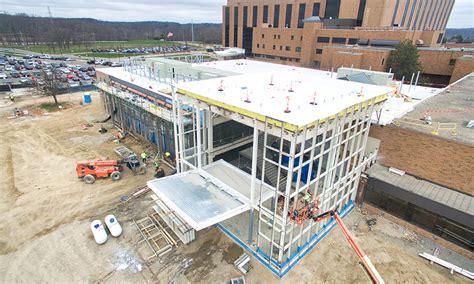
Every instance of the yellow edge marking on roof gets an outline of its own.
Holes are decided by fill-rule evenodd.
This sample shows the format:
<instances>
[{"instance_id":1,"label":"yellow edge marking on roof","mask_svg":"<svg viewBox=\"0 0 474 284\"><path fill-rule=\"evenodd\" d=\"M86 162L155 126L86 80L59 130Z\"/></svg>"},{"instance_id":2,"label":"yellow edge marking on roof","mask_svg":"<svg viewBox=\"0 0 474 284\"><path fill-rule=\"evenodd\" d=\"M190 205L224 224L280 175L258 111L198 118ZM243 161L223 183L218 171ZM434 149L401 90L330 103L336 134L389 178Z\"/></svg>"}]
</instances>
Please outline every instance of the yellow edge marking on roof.
<instances>
[{"instance_id":1,"label":"yellow edge marking on roof","mask_svg":"<svg viewBox=\"0 0 474 284\"><path fill-rule=\"evenodd\" d=\"M178 88L177 91L179 93L204 102L224 109L230 111L252 118L256 119L262 122L267 118L268 123L278 127L284 126L285 129L296 133L304 128L293 124L287 123L283 123L282 121L271 118L261 114L238 107L234 106L203 96ZM387 93L383 94L362 102L358 104L353 105L344 109L337 114L324 118L318 120L306 125L307 128L315 127L317 123L322 124L327 121L333 120L338 116L342 116L351 113L353 107L355 111L359 110L359 105L361 110L368 107L382 102L388 99L389 94L392 94L396 91L394 90Z\"/></svg>"}]
</instances>

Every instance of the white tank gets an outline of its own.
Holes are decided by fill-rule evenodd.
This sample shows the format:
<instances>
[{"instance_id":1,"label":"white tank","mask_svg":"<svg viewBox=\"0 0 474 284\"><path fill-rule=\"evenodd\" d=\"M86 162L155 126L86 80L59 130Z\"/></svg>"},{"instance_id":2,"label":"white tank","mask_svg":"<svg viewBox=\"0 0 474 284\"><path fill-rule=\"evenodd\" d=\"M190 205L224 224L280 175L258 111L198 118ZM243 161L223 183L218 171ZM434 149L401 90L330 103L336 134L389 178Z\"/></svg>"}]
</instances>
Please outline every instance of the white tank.
<instances>
[{"instance_id":1,"label":"white tank","mask_svg":"<svg viewBox=\"0 0 474 284\"><path fill-rule=\"evenodd\" d=\"M100 220L94 220L93 222L92 220L90 227L93 234L95 240L97 244L104 244L107 240L107 234L105 229L103 225Z\"/></svg>"},{"instance_id":2,"label":"white tank","mask_svg":"<svg viewBox=\"0 0 474 284\"><path fill-rule=\"evenodd\" d=\"M114 215L109 215L105 217L105 222L112 236L117 237L121 235L122 233L122 228L117 219Z\"/></svg>"}]
</instances>

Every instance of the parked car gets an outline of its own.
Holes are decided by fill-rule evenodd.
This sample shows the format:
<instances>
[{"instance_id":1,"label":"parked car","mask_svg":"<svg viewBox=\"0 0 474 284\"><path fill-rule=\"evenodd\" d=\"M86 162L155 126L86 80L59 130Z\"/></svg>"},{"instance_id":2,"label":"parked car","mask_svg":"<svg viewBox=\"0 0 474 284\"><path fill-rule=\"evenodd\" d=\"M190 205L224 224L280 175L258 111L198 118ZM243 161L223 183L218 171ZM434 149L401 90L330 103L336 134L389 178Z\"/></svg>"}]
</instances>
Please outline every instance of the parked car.
<instances>
[{"instance_id":1,"label":"parked car","mask_svg":"<svg viewBox=\"0 0 474 284\"><path fill-rule=\"evenodd\" d=\"M4 71L12 71L13 69L14 68L10 65L5 65L4 69L6 70Z\"/></svg>"},{"instance_id":2,"label":"parked car","mask_svg":"<svg viewBox=\"0 0 474 284\"><path fill-rule=\"evenodd\" d=\"M11 71L10 74L11 77L14 78L20 78L21 76L21 74L17 71Z\"/></svg>"},{"instance_id":3,"label":"parked car","mask_svg":"<svg viewBox=\"0 0 474 284\"><path fill-rule=\"evenodd\" d=\"M32 82L33 81L29 78L24 78L20 79L20 82L26 84L31 84Z\"/></svg>"},{"instance_id":4,"label":"parked car","mask_svg":"<svg viewBox=\"0 0 474 284\"><path fill-rule=\"evenodd\" d=\"M7 75L4 73L0 73L0 79L7 79Z\"/></svg>"}]
</instances>

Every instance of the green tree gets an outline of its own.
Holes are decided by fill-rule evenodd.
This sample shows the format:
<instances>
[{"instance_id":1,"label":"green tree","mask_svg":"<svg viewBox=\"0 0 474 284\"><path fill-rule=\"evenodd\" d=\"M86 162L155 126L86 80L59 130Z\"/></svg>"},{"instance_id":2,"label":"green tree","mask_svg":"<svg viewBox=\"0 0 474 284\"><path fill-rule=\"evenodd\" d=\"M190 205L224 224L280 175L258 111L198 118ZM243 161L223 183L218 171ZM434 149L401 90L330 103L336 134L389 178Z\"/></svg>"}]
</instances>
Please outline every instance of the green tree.
<instances>
[{"instance_id":1,"label":"green tree","mask_svg":"<svg viewBox=\"0 0 474 284\"><path fill-rule=\"evenodd\" d=\"M463 36L461 35L456 35L452 37L451 37L449 41L453 41L458 43L462 43L464 40Z\"/></svg>"},{"instance_id":2,"label":"green tree","mask_svg":"<svg viewBox=\"0 0 474 284\"><path fill-rule=\"evenodd\" d=\"M395 50L391 52L391 55L389 59L389 66L392 70L396 79L401 79L404 77L409 80L411 78L412 74L422 70L421 65L419 61L419 54L417 49L415 45L414 46L410 40L406 40L398 44Z\"/></svg>"}]
</instances>

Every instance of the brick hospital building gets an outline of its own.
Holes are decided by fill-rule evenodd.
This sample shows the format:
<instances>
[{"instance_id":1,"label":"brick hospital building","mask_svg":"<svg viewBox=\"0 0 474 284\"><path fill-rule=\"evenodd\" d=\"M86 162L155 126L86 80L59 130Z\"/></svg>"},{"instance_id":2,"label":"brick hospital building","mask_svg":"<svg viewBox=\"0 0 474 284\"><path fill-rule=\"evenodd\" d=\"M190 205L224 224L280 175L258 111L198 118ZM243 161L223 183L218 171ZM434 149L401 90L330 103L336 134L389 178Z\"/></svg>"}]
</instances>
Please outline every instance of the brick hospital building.
<instances>
[{"instance_id":1,"label":"brick hospital building","mask_svg":"<svg viewBox=\"0 0 474 284\"><path fill-rule=\"evenodd\" d=\"M344 66L381 71L388 71L388 58L391 50L401 41L408 39L419 48L424 72L436 76L445 76L447 81L455 73L467 73L474 68L474 60L468 57L474 55L474 49L469 48L460 50L440 48L447 23L454 5L455 0L318 0L314 1L282 0L229 0L223 10L222 44L227 47L245 48L247 56L310 68L329 69ZM462 59L459 64L459 70L467 69L466 72L455 71L458 59ZM434 67L432 58L436 60Z\"/></svg>"}]
</instances>

